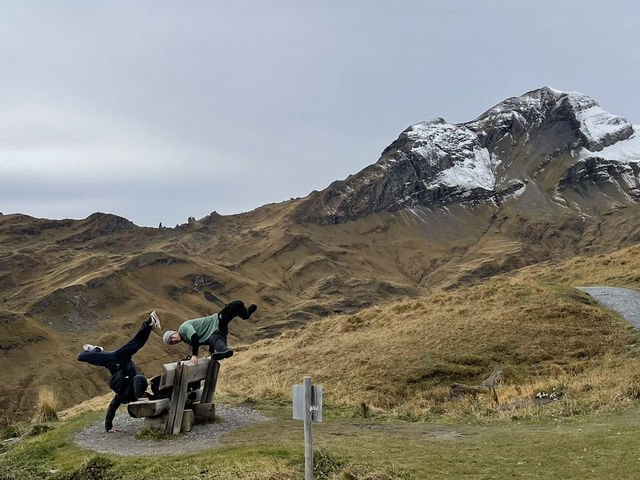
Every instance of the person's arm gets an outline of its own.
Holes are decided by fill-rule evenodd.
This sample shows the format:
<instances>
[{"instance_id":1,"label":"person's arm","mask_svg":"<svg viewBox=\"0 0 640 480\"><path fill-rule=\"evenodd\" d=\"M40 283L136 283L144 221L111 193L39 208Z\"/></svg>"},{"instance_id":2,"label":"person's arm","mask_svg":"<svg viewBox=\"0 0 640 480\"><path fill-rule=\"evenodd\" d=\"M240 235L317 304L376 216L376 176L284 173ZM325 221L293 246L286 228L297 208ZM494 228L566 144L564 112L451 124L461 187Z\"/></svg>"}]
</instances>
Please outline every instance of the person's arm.
<instances>
[{"instance_id":1,"label":"person's arm","mask_svg":"<svg viewBox=\"0 0 640 480\"><path fill-rule=\"evenodd\" d=\"M199 339L197 333L194 332L190 339L191 341L192 356L193 356L197 357L199 349Z\"/></svg>"},{"instance_id":2,"label":"person's arm","mask_svg":"<svg viewBox=\"0 0 640 480\"><path fill-rule=\"evenodd\" d=\"M192 352L191 361L192 361L194 365L198 365L198 360L199 340L198 336L195 332L191 338L191 342Z\"/></svg>"},{"instance_id":3,"label":"person's arm","mask_svg":"<svg viewBox=\"0 0 640 480\"><path fill-rule=\"evenodd\" d=\"M200 340L198 335L191 321L187 321L182 324L178 330L178 332L183 340L187 343L191 345L191 354L192 352L191 361L197 366L197 358L199 347Z\"/></svg>"},{"instance_id":4,"label":"person's arm","mask_svg":"<svg viewBox=\"0 0 640 480\"><path fill-rule=\"evenodd\" d=\"M117 395L116 394L110 403L106 414L105 421L105 430L108 432L115 432L118 430L113 429L113 421L115 414L121 403Z\"/></svg>"}]
</instances>

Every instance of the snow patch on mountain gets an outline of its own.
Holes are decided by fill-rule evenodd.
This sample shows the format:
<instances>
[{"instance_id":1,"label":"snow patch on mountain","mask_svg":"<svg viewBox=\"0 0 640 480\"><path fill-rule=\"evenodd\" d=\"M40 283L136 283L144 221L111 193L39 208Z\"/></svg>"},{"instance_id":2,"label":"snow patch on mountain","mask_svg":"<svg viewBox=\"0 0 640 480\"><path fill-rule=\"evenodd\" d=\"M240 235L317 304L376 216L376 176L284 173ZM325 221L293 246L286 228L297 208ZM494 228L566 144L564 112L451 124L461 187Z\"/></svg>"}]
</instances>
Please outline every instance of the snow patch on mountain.
<instances>
[{"instance_id":1,"label":"snow patch on mountain","mask_svg":"<svg viewBox=\"0 0 640 480\"><path fill-rule=\"evenodd\" d=\"M486 148L474 149L474 156L468 160L456 163L451 167L441 172L436 179L429 184L429 188L434 188L439 185L443 185L453 187L457 186L470 189L477 188L482 188L486 190L493 190L496 182L495 175L493 171L494 163L493 157Z\"/></svg>"},{"instance_id":2,"label":"snow patch on mountain","mask_svg":"<svg viewBox=\"0 0 640 480\"><path fill-rule=\"evenodd\" d=\"M634 133L628 138L617 142L611 145L605 147L601 150L595 152L583 147L578 154L580 160L596 156L608 160L616 161L624 163L635 162L640 162L640 125L633 125Z\"/></svg>"},{"instance_id":3,"label":"snow patch on mountain","mask_svg":"<svg viewBox=\"0 0 640 480\"><path fill-rule=\"evenodd\" d=\"M572 108L575 113L576 119L580 125L580 131L587 138L588 145L593 146L596 151L611 144L616 142L620 138L626 136L631 126L629 122L624 118L610 113L600 107L596 101L585 95L575 92L571 92L567 94L567 99Z\"/></svg>"},{"instance_id":4,"label":"snow patch on mountain","mask_svg":"<svg viewBox=\"0 0 640 480\"><path fill-rule=\"evenodd\" d=\"M452 187L460 187L469 189L480 188L487 190L492 190L496 182L494 171L496 161L488 150L480 145L479 140L475 132L464 126L446 123L443 119L437 119L428 122L424 122L413 125L406 132L408 138L413 140L412 153L418 155L434 166L451 165L442 169L434 180L426 184L427 188L436 188L441 185Z\"/></svg>"}]
</instances>

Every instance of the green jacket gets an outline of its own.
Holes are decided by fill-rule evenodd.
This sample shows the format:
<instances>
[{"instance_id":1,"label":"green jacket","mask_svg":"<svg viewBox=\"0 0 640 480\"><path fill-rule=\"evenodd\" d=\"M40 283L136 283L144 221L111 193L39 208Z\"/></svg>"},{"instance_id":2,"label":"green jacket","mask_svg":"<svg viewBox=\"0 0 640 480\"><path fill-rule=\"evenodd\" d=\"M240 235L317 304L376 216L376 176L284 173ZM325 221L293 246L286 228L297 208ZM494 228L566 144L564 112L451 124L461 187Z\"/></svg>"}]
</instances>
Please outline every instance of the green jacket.
<instances>
[{"instance_id":1,"label":"green jacket","mask_svg":"<svg viewBox=\"0 0 640 480\"><path fill-rule=\"evenodd\" d=\"M183 341L192 346L192 354L197 356L198 348L201 345L207 344L212 334L218 332L218 313L209 316L188 320L182 323L179 328L178 331Z\"/></svg>"}]
</instances>

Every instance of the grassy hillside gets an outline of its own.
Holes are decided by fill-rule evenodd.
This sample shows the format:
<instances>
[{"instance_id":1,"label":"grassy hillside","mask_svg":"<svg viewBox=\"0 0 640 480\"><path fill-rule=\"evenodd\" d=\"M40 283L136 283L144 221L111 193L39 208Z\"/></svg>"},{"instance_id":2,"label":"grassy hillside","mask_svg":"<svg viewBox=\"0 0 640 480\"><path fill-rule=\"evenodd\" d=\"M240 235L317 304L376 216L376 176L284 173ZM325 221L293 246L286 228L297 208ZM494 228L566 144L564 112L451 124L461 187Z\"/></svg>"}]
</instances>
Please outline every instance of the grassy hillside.
<instances>
[{"instance_id":1,"label":"grassy hillside","mask_svg":"<svg viewBox=\"0 0 640 480\"><path fill-rule=\"evenodd\" d=\"M413 418L427 419L436 416L465 413L479 408L494 416L489 397L460 403L448 401L449 384L456 382L477 386L499 363L505 367L498 396L502 405L530 405L537 394L556 394L561 400L545 408L564 413L614 408L636 397L640 391L639 335L624 320L594 303L586 294L574 289L573 285L615 285L639 288L640 247L636 246L608 255L575 258L568 261L531 267L486 281L479 285L365 309L354 315L337 315L315 321L294 331L287 331L277 338L260 341L242 348L234 358L223 365L220 384L222 390L252 397L289 398L291 384L300 383L303 375L311 374L315 383L324 385L324 395L328 402Z\"/></svg>"},{"instance_id":2,"label":"grassy hillside","mask_svg":"<svg viewBox=\"0 0 640 480\"><path fill-rule=\"evenodd\" d=\"M35 219L22 215L0 215L0 324L7 332L0 341L0 369L12 375L1 374L6 395L0 397L1 421L31 416L37 389L46 383L58 386L65 407L106 392L106 373L79 363L74 359L84 342L115 348L126 341L152 308L159 312L165 328L176 328L181 321L215 312L226 302L239 298L260 305L257 314L248 322L236 320L230 327L233 343L248 342L274 336L318 318L357 313L366 324L377 325L373 308L406 298L420 299L443 289L454 296L440 299L447 315L475 307L455 299L484 294L454 290L512 270L551 259L563 260L583 250L595 255L636 241L637 228L632 207L617 209L601 219L579 220L569 217L534 218L510 210L506 203L498 216L493 206L457 207L434 211L381 213L341 225L297 224L289 218L298 201L292 200L239 215L225 217L215 214L174 229L140 228L114 215L95 214L81 221ZM187 349L165 347L155 336L135 359L149 377L158 373L158 363L186 356ZM399 345L392 355L400 351L421 366L407 388L409 392L430 381L429 368L440 369L440 362L451 363L452 359L422 360L420 347ZM408 311L422 312L406 320L416 328L440 315L434 297L406 307ZM482 368L471 366L458 373L460 382L473 375L481 376L494 360L490 353L479 349L468 358L484 357Z\"/></svg>"},{"instance_id":3,"label":"grassy hillside","mask_svg":"<svg viewBox=\"0 0 640 480\"><path fill-rule=\"evenodd\" d=\"M590 478L631 478L636 470L640 403L640 335L618 316L600 307L573 286L603 284L640 288L640 245L612 253L536 265L486 280L480 284L368 308L351 315L333 315L279 335L237 348L237 354L222 363L216 400L251 405L274 417L273 421L247 427L223 437L220 450L169 457L123 457L96 454L76 447L71 437L88 422L100 422L110 394L65 412L65 422L50 422L43 428L22 424L9 431L13 435L24 435L17 443L1 443L0 472L6 479L153 478L160 480L231 478L271 480L300 478L303 464L301 423L290 420L290 388L308 374L323 388L325 422L314 426L318 478L387 480L417 478ZM451 382L478 385L499 363L505 366L496 406L486 394L456 402L447 397Z\"/></svg>"}]
</instances>

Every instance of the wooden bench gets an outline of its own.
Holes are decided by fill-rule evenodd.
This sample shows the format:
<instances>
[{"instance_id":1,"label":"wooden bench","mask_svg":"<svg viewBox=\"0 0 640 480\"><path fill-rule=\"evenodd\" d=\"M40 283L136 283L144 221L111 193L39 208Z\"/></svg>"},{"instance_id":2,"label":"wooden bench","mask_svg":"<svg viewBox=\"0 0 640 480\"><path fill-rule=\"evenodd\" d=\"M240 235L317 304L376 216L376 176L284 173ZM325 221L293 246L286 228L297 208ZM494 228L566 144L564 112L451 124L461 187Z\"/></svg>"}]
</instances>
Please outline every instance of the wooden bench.
<instances>
[{"instance_id":1,"label":"wooden bench","mask_svg":"<svg viewBox=\"0 0 640 480\"><path fill-rule=\"evenodd\" d=\"M132 417L139 418L145 417L145 427L159 429L171 434L190 431L195 420L212 420L215 416L215 406L212 401L216 386L220 366L219 362L210 358L198 358L198 366L189 361L164 364L159 386L159 391L166 390L172 387L171 397L156 400L132 402L127 405L128 412ZM203 381L205 386L194 391L188 392L187 387L189 383Z\"/></svg>"}]
</instances>

